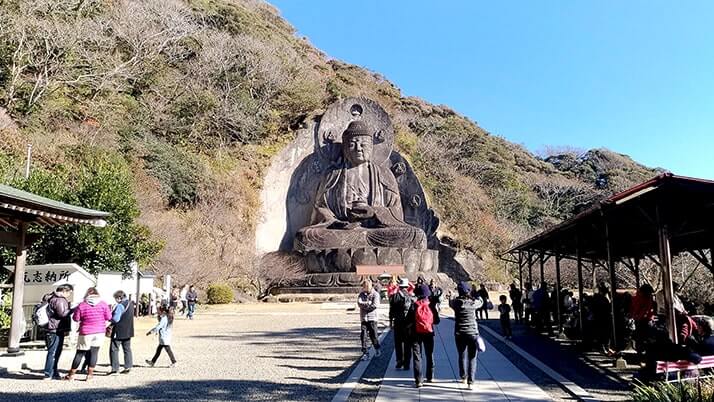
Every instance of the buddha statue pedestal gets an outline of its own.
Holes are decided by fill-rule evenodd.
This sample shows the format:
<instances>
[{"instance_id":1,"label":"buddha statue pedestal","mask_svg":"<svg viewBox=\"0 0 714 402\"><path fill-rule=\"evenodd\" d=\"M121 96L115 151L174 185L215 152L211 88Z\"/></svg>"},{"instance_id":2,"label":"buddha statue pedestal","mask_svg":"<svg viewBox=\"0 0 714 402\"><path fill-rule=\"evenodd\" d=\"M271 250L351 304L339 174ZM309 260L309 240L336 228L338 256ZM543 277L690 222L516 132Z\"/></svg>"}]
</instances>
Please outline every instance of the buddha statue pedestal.
<instances>
[{"instance_id":1,"label":"buddha statue pedestal","mask_svg":"<svg viewBox=\"0 0 714 402\"><path fill-rule=\"evenodd\" d=\"M376 281L376 275L361 275L356 272L356 265L404 265L406 276L412 280L416 280L419 275L427 278L433 276L438 272L439 259L437 250L419 249L409 249L380 247L374 248L339 249L313 250L305 253L307 271L304 286L318 288L359 287L361 282L368 278Z\"/></svg>"}]
</instances>

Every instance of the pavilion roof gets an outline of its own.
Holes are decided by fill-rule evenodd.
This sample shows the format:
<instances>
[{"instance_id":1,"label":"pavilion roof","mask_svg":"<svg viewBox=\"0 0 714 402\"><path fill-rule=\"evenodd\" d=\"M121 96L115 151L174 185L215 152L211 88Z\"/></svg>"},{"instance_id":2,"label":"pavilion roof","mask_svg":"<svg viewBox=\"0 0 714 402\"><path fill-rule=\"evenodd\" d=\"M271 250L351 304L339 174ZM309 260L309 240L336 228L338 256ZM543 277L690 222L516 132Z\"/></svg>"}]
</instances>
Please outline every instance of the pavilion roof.
<instances>
[{"instance_id":1,"label":"pavilion roof","mask_svg":"<svg viewBox=\"0 0 714 402\"><path fill-rule=\"evenodd\" d=\"M66 224L89 224L95 226L102 227L106 225L106 220L110 213L67 204L4 185L0 185L0 228L7 230L16 230L21 222L29 222L45 226L54 226Z\"/></svg>"},{"instance_id":2,"label":"pavilion roof","mask_svg":"<svg viewBox=\"0 0 714 402\"><path fill-rule=\"evenodd\" d=\"M714 248L714 181L680 176L669 173L663 173L647 181L599 202L581 213L530 238L510 249L507 253L513 253L518 251L539 252L575 257L578 251L583 258L607 260L607 243L609 239L614 258L640 258L650 255L657 255L659 251L658 230L661 225L668 228L672 253Z\"/></svg>"}]
</instances>

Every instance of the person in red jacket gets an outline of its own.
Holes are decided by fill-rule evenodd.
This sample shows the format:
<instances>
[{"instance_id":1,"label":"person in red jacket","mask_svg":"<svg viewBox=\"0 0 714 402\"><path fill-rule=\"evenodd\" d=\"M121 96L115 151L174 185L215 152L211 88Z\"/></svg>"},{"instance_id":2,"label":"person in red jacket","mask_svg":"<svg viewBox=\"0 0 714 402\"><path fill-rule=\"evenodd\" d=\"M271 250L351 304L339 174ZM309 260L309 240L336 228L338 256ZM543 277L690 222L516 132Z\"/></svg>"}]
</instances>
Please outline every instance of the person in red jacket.
<instances>
[{"instance_id":1,"label":"person in red jacket","mask_svg":"<svg viewBox=\"0 0 714 402\"><path fill-rule=\"evenodd\" d=\"M651 285L645 283L637 291L632 300L629 313L630 317L634 320L635 326L635 330L634 337L636 350L641 354L644 350L644 343L651 322L656 313L655 310L654 291Z\"/></svg>"},{"instance_id":2,"label":"person in red jacket","mask_svg":"<svg viewBox=\"0 0 714 402\"><path fill-rule=\"evenodd\" d=\"M399 291L399 285L396 277L394 275L387 286L387 294L388 298L390 298L396 293Z\"/></svg>"}]
</instances>

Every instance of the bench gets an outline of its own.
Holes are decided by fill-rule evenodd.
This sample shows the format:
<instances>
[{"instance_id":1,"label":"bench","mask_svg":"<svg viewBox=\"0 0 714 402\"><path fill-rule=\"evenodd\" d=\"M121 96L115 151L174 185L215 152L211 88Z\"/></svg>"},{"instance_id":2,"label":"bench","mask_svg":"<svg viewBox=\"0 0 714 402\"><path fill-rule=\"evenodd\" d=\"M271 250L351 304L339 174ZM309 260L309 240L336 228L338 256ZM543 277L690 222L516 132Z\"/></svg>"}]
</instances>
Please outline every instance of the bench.
<instances>
[{"instance_id":1,"label":"bench","mask_svg":"<svg viewBox=\"0 0 714 402\"><path fill-rule=\"evenodd\" d=\"M670 362L666 361L657 361L656 373L663 373L667 382L689 380L689 378L681 379L681 373L687 371L714 368L714 356L703 356L701 362L698 364L694 364L686 360L682 360ZM670 380L668 375L672 373L677 373L677 380ZM708 375L703 377L698 374L698 375L692 379L697 379L712 376Z\"/></svg>"}]
</instances>

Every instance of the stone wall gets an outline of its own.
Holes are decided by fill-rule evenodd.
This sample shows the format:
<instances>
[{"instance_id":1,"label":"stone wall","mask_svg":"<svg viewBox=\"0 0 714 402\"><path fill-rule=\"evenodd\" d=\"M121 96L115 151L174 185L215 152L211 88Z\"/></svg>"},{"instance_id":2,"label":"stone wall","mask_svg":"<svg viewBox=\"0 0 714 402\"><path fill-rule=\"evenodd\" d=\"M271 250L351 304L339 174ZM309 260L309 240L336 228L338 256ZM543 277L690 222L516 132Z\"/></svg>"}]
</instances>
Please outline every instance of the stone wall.
<instances>
[{"instance_id":1,"label":"stone wall","mask_svg":"<svg viewBox=\"0 0 714 402\"><path fill-rule=\"evenodd\" d=\"M290 143L273 158L264 178L263 188L260 195L261 205L256 232L256 250L259 255L278 250L292 250L292 242L295 231L310 221L312 199L308 199L306 203L300 203L296 200L311 196L304 193L297 194L294 179L294 172L306 170L310 160L306 160L314 151L313 131L316 125L312 121L307 128L298 131L295 139Z\"/></svg>"}]
</instances>

